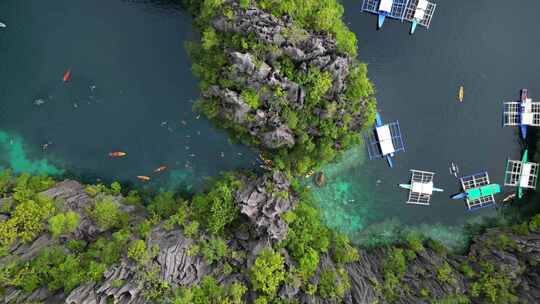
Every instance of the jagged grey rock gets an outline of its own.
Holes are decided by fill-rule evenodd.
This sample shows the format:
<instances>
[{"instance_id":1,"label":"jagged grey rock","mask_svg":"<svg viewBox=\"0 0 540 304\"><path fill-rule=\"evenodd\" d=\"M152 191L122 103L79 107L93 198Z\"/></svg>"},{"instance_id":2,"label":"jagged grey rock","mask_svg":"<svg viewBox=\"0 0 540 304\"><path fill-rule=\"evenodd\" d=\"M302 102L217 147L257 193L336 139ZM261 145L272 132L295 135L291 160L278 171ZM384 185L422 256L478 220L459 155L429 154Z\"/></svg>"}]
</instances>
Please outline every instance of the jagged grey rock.
<instances>
[{"instance_id":1,"label":"jagged grey rock","mask_svg":"<svg viewBox=\"0 0 540 304\"><path fill-rule=\"evenodd\" d=\"M349 56L338 51L335 39L330 35L319 32L310 32L296 28L289 16L276 17L255 7L244 9L239 7L237 1L225 1L230 6L232 14L225 16L217 16L210 23L218 32L239 34L245 36L250 35L260 42L273 46L261 56L257 57L252 54L229 49L224 50L229 64L221 72L222 77L240 86L258 92L261 106L257 109L251 109L239 97L242 92L234 92L230 87L224 88L213 86L203 93L204 98L215 98L223 118L228 119L240 124L253 136L259 139L261 146L266 149L275 149L294 146L296 142L294 134L286 121L282 121L279 115L283 106L282 97L276 98L271 92L279 88L284 95L289 108L301 111L304 106L306 92L300 84L282 74L278 58L286 57L292 60L300 74L307 72L311 66L331 75L332 85L324 97L336 103L341 103L346 86L346 80L354 60ZM321 119L334 118L341 127L341 121L346 112L331 113L322 111ZM363 123L363 115L353 115L349 127L354 130ZM321 135L321 131L314 127L306 129L310 135L316 137Z\"/></svg>"},{"instance_id":2,"label":"jagged grey rock","mask_svg":"<svg viewBox=\"0 0 540 304\"><path fill-rule=\"evenodd\" d=\"M213 86L205 92L205 97L210 98L218 98L221 102L221 107L223 111L222 115L225 115L224 119L231 119L236 122L241 123L245 121L245 117L250 110L249 104L246 104L239 94L231 90L227 89L221 90L218 86Z\"/></svg>"},{"instance_id":3,"label":"jagged grey rock","mask_svg":"<svg viewBox=\"0 0 540 304\"><path fill-rule=\"evenodd\" d=\"M161 279L171 284L178 286L189 286L200 281L210 270L203 260L200 256L191 256L188 254L189 248L195 243L191 239L184 237L181 230L166 231L161 225L151 231L147 245L151 248L157 246L159 250L158 256L154 258L153 262L160 270Z\"/></svg>"},{"instance_id":4,"label":"jagged grey rock","mask_svg":"<svg viewBox=\"0 0 540 304\"><path fill-rule=\"evenodd\" d=\"M294 146L295 142L294 136L288 126L284 125L280 125L279 127L271 131L266 132L261 135L262 143L265 147L271 149L275 149L286 146L286 147L290 147Z\"/></svg>"},{"instance_id":5,"label":"jagged grey rock","mask_svg":"<svg viewBox=\"0 0 540 304\"><path fill-rule=\"evenodd\" d=\"M271 174L267 174L256 179L252 180L246 180L243 187L236 193L236 201L239 205L242 213L246 215L255 226L260 234L265 237L267 236L274 240L281 240L285 238L288 227L281 217L282 214L292 209L297 202L297 200L290 188L290 184L286 177L281 173L276 171Z\"/></svg>"}]
</instances>

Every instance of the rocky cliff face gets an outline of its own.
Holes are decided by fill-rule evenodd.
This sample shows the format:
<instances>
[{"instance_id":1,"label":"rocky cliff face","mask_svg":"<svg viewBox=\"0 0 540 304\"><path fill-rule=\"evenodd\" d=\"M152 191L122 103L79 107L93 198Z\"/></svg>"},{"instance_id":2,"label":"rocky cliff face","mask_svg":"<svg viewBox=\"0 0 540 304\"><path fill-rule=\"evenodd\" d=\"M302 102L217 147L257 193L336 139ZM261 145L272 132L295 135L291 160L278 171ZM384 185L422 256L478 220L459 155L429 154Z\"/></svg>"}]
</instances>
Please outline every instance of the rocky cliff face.
<instances>
[{"instance_id":1,"label":"rocky cliff face","mask_svg":"<svg viewBox=\"0 0 540 304\"><path fill-rule=\"evenodd\" d=\"M240 189L236 196L236 200L241 209L241 212L247 216L255 226L260 236L265 238L268 237L274 240L280 241L285 238L287 231L287 226L281 217L282 214L292 209L297 202L294 192L290 188L290 184L287 178L283 174L276 171L272 174L264 175L254 180L250 180L246 181L245 186Z\"/></svg>"},{"instance_id":2,"label":"rocky cliff face","mask_svg":"<svg viewBox=\"0 0 540 304\"><path fill-rule=\"evenodd\" d=\"M65 241L76 240L94 241L99 236L108 232L107 230L100 227L90 219L85 210L93 205L96 200L88 195L84 190L84 186L77 181L67 180L59 183L54 187L39 194L49 198L59 203L64 211L73 211L80 215L80 219L78 227L72 232L62 236L59 240L52 238L49 233L44 233L37 237L34 241L29 243L15 242L8 251L8 254L0 259L0 265L6 265L11 262L15 262L23 263L32 260L44 249ZM37 301L45 301L51 303L57 303L67 295L61 294L53 294L45 287L41 287L32 293L28 294L14 288L10 288L6 291L5 300L6 303L23 303ZM121 207L119 208L128 214L131 221L137 221L142 219L142 214L138 213L135 207L121 204L122 196L115 196L113 202Z\"/></svg>"}]
</instances>

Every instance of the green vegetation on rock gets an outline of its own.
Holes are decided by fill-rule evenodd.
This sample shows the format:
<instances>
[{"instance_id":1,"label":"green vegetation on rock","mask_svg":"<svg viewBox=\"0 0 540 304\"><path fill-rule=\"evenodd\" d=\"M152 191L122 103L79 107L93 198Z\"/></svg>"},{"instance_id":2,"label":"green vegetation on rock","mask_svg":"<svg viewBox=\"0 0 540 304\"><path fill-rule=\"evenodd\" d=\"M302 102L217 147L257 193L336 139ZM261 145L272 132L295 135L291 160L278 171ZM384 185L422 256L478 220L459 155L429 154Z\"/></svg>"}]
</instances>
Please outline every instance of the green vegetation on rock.
<instances>
[{"instance_id":1,"label":"green vegetation on rock","mask_svg":"<svg viewBox=\"0 0 540 304\"><path fill-rule=\"evenodd\" d=\"M127 219L127 215L121 211L117 203L110 197L106 196L98 200L92 207L88 208L87 212L90 217L96 222L99 227L105 230L122 227L126 223Z\"/></svg>"},{"instance_id":2,"label":"green vegetation on rock","mask_svg":"<svg viewBox=\"0 0 540 304\"><path fill-rule=\"evenodd\" d=\"M272 299L276 294L279 286L285 280L284 259L281 254L272 250L273 249L265 248L258 254L254 264L250 270L250 277L254 290L258 291Z\"/></svg>"},{"instance_id":3,"label":"green vegetation on rock","mask_svg":"<svg viewBox=\"0 0 540 304\"><path fill-rule=\"evenodd\" d=\"M359 128L374 122L375 112L374 90L366 75L366 66L355 61L357 41L354 34L348 30L342 20L343 8L336 0L310 1L289 0L281 1L273 0L243 1L238 8L218 0L207 0L197 4L190 1L196 13L196 20L202 32L201 43L188 43L188 51L194 62L192 69L195 75L200 78L203 97L195 106L196 110L204 114L222 128L229 130L234 139L253 146L262 147L261 138L248 132L246 124L256 119L258 109L264 113L277 112L280 121L285 123L292 132L295 142L293 146L281 146L275 149L265 149L274 166L280 170L289 171L295 175L305 175L322 164L332 160L347 149L359 143ZM283 29L283 36L297 43L306 39L312 33L327 33L329 39L337 44L336 56L347 58L348 71L344 72L346 89L332 97L327 93L338 80L330 72L308 62L295 61L288 56L278 55L272 61L268 58L280 53L280 46L258 38L254 32L224 33L213 27L211 19L222 15L233 21L238 10L255 5L277 17L290 16L294 25ZM269 84L253 85L228 75L235 68L226 54L234 50L247 55L256 67L266 66L300 86L306 92L303 107L292 105L283 86ZM241 121L221 109L220 97L209 97L204 93L214 86L235 92L249 108L246 118ZM322 116L315 113L322 111L326 114ZM269 127L262 127L267 131L271 131Z\"/></svg>"},{"instance_id":4,"label":"green vegetation on rock","mask_svg":"<svg viewBox=\"0 0 540 304\"><path fill-rule=\"evenodd\" d=\"M72 232L76 229L79 224L80 216L77 212L69 211L65 213L60 213L48 219L49 226L49 230L54 237L58 237L63 234Z\"/></svg>"}]
</instances>

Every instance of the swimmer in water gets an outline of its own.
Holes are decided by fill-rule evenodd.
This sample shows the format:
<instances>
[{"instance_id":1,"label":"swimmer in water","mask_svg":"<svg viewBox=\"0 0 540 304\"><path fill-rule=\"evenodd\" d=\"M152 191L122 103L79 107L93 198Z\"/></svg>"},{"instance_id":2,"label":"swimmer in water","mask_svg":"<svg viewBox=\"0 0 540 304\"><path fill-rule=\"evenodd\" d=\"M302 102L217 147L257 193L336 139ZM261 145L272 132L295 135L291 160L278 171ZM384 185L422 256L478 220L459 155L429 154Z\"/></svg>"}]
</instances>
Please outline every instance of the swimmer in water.
<instances>
[{"instance_id":1,"label":"swimmer in water","mask_svg":"<svg viewBox=\"0 0 540 304\"><path fill-rule=\"evenodd\" d=\"M35 100L34 103L36 106L39 106L44 104L45 102L45 100L41 98L39 98Z\"/></svg>"},{"instance_id":2,"label":"swimmer in water","mask_svg":"<svg viewBox=\"0 0 540 304\"><path fill-rule=\"evenodd\" d=\"M49 141L48 142L41 145L41 147L44 152L48 150L49 146L53 144L51 143L53 142Z\"/></svg>"}]
</instances>

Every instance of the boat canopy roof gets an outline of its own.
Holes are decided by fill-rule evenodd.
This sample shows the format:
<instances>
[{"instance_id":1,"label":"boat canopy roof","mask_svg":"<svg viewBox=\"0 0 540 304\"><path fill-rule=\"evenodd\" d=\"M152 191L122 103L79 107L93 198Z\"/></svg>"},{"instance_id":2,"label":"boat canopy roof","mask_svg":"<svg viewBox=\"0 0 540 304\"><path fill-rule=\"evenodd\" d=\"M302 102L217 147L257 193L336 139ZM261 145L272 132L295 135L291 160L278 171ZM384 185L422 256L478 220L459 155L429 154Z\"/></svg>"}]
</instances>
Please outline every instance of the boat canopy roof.
<instances>
[{"instance_id":1,"label":"boat canopy roof","mask_svg":"<svg viewBox=\"0 0 540 304\"><path fill-rule=\"evenodd\" d=\"M491 184L477 188L467 190L469 200L473 200L478 199L486 196L490 196L500 192L501 190L499 185L497 184Z\"/></svg>"},{"instance_id":2,"label":"boat canopy roof","mask_svg":"<svg viewBox=\"0 0 540 304\"><path fill-rule=\"evenodd\" d=\"M524 163L523 162L522 167L520 182L520 187L528 188L529 186L529 181L531 178L532 177L531 172L533 168L533 164L529 163Z\"/></svg>"},{"instance_id":3,"label":"boat canopy roof","mask_svg":"<svg viewBox=\"0 0 540 304\"><path fill-rule=\"evenodd\" d=\"M433 192L433 182L431 181L426 183L420 182L412 182L412 191L415 192L423 194L430 194L430 196Z\"/></svg>"},{"instance_id":4,"label":"boat canopy roof","mask_svg":"<svg viewBox=\"0 0 540 304\"><path fill-rule=\"evenodd\" d=\"M426 10L428 5L428 1L424 0L419 0L414 15L414 19L421 20L423 20L425 15Z\"/></svg>"},{"instance_id":5,"label":"boat canopy roof","mask_svg":"<svg viewBox=\"0 0 540 304\"><path fill-rule=\"evenodd\" d=\"M381 0L379 6L379 11L390 12L391 12L393 3L393 0Z\"/></svg>"},{"instance_id":6,"label":"boat canopy roof","mask_svg":"<svg viewBox=\"0 0 540 304\"><path fill-rule=\"evenodd\" d=\"M521 124L528 125L532 125L534 120L534 114L529 112L522 112L521 115Z\"/></svg>"},{"instance_id":7,"label":"boat canopy roof","mask_svg":"<svg viewBox=\"0 0 540 304\"><path fill-rule=\"evenodd\" d=\"M382 155L387 155L395 152L395 149L392 141L392 137L389 126L388 125L384 125L376 128L376 133L379 140L380 147L381 149Z\"/></svg>"}]
</instances>

